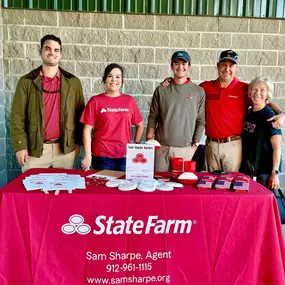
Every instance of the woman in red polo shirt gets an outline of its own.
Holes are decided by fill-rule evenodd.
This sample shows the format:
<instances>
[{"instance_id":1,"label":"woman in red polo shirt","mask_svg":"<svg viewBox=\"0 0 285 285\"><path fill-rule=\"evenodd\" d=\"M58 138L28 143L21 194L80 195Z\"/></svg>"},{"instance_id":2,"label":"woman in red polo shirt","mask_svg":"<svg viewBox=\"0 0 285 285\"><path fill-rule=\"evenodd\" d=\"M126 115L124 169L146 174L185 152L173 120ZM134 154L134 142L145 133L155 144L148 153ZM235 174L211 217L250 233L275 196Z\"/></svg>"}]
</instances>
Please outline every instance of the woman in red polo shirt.
<instances>
[{"instance_id":1,"label":"woman in red polo shirt","mask_svg":"<svg viewBox=\"0 0 285 285\"><path fill-rule=\"evenodd\" d=\"M123 69L119 64L112 63L105 68L104 74L102 80L105 85L106 92L92 97L89 101L85 108L80 121L84 123L83 140L85 155L81 163L82 170L89 170L92 161L92 168L99 170L114 170L125 171L126 165L126 144L131 142L131 125L135 125L136 130L134 140L135 143L140 143L144 129L143 118L136 102L132 96L119 93L123 83ZM94 128L93 138L91 143L91 132Z\"/></svg>"}]
</instances>

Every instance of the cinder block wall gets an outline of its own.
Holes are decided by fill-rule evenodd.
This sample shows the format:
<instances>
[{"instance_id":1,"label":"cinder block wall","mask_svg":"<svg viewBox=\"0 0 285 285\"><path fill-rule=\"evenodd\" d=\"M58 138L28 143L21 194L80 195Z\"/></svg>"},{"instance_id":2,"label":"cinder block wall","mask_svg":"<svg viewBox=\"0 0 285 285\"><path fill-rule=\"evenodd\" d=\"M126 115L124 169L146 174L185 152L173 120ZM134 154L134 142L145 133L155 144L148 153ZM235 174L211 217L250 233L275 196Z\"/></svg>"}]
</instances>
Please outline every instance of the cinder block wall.
<instances>
[{"instance_id":1,"label":"cinder block wall","mask_svg":"<svg viewBox=\"0 0 285 285\"><path fill-rule=\"evenodd\" d=\"M285 53L283 49L285 45L285 20L187 16L174 16L115 14L22 10L2 9L3 29L4 94L0 93L0 143L1 134L5 134L1 120L1 107L5 109L7 176L9 181L19 174L19 168L12 150L9 133L9 115L13 95L18 78L41 63L38 52L40 39L44 34L52 33L60 37L63 43L63 52L62 67L79 76L83 84L85 100L102 91L103 87L101 80L104 68L108 63L115 62L124 65L126 73L125 77L124 92L131 94L135 97L145 118L147 118L149 105L154 89L163 78L171 75L170 58L173 52L179 49L185 49L191 54L192 64L191 79L197 83L217 77L216 64L219 54L223 50L231 48L236 50L240 55L238 76L240 80L249 81L259 75L266 75L271 77L275 83L275 97L274 102L285 112ZM281 174L282 184L285 188L285 178ZM285 158L285 148L283 144L283 155Z\"/></svg>"}]
</instances>

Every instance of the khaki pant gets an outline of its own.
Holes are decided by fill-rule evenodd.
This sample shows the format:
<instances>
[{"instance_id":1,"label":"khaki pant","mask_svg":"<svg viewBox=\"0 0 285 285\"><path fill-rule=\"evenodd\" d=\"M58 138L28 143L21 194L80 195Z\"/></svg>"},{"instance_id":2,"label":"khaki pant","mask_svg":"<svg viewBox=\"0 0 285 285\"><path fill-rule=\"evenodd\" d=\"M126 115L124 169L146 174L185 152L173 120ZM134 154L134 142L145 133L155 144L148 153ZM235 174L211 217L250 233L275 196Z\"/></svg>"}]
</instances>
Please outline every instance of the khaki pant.
<instances>
[{"instance_id":1,"label":"khaki pant","mask_svg":"<svg viewBox=\"0 0 285 285\"><path fill-rule=\"evenodd\" d=\"M27 163L22 168L22 172L24 172L29 169L32 168L47 168L51 167L55 168L72 169L73 167L75 156L75 151L72 152L65 155L62 152L60 148L60 144L58 143L54 143L52 144L44 144L43 147L43 152L42 157L38 158L30 156L29 155Z\"/></svg>"},{"instance_id":2,"label":"khaki pant","mask_svg":"<svg viewBox=\"0 0 285 285\"><path fill-rule=\"evenodd\" d=\"M181 147L163 146L162 144L161 148L155 151L155 171L158 172L167 172L171 171L171 159L174 157L181 157L185 160L191 160L194 154L194 149L193 151L192 146L185 147Z\"/></svg>"},{"instance_id":3,"label":"khaki pant","mask_svg":"<svg viewBox=\"0 0 285 285\"><path fill-rule=\"evenodd\" d=\"M235 172L239 171L241 165L242 159L242 139L237 140L225 143L220 143L206 140L206 146L205 151L206 159L208 167L208 171L213 172L211 171L218 170L228 172Z\"/></svg>"}]
</instances>

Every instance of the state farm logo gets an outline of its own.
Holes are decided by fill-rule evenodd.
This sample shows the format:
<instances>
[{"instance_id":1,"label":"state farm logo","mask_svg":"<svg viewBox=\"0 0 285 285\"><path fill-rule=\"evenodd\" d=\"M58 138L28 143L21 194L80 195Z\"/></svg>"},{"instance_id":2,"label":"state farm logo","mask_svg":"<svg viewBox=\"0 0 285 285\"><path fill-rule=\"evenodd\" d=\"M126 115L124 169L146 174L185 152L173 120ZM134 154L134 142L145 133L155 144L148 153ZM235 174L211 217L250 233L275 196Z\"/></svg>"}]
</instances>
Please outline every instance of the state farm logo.
<instances>
[{"instance_id":1,"label":"state farm logo","mask_svg":"<svg viewBox=\"0 0 285 285\"><path fill-rule=\"evenodd\" d=\"M82 235L86 235L87 234L91 231L91 227L87 224L84 224L84 219L81 215L77 214L73 214L75 215L70 216L69 221L71 223L68 223L64 224L61 228L62 232L69 235L70 234L72 234L76 232Z\"/></svg>"},{"instance_id":2,"label":"state farm logo","mask_svg":"<svg viewBox=\"0 0 285 285\"><path fill-rule=\"evenodd\" d=\"M111 235L136 234L134 235L149 234L153 234L157 235L162 234L190 234L193 225L197 225L197 220L171 219L167 220L161 219L157 216L148 216L147 220L137 220L133 219L133 216L128 216L126 220L118 220L111 216L108 217L103 215L100 215L95 218L95 224L92 233L95 235L100 235L104 234ZM69 217L69 223L64 224L61 229L64 234L70 235L76 232L81 235L85 235L91 232L91 227L87 224L84 224L84 219L80 214L75 214Z\"/></svg>"},{"instance_id":3,"label":"state farm logo","mask_svg":"<svg viewBox=\"0 0 285 285\"><path fill-rule=\"evenodd\" d=\"M137 156L131 160L133 161L131 162L136 163L143 163L143 164L147 163L147 159L143 156L145 155L141 153L139 153L135 155Z\"/></svg>"},{"instance_id":4,"label":"state farm logo","mask_svg":"<svg viewBox=\"0 0 285 285\"><path fill-rule=\"evenodd\" d=\"M100 113L110 112L114 113L123 112L129 112L129 109L127 108L101 108Z\"/></svg>"}]
</instances>

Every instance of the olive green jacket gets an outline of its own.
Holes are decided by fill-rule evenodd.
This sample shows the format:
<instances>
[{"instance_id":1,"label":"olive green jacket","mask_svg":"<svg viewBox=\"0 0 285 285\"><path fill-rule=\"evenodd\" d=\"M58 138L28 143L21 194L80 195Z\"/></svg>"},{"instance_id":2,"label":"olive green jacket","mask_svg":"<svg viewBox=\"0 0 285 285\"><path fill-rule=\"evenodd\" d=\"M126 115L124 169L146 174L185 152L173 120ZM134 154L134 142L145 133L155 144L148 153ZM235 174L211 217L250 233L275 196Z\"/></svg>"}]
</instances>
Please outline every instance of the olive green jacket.
<instances>
[{"instance_id":1,"label":"olive green jacket","mask_svg":"<svg viewBox=\"0 0 285 285\"><path fill-rule=\"evenodd\" d=\"M28 150L30 156L40 157L43 151L44 133L44 106L42 84L40 77L41 65L40 67L21 77L17 85L12 105L10 127L12 145L15 152L26 149ZM75 144L82 144L82 136L83 124L79 122L82 113L84 108L84 101L82 88L80 80L73 75L60 68L61 75L60 122L60 129L61 133L60 140L60 145L64 154L72 152L75 148Z\"/></svg>"}]
</instances>

